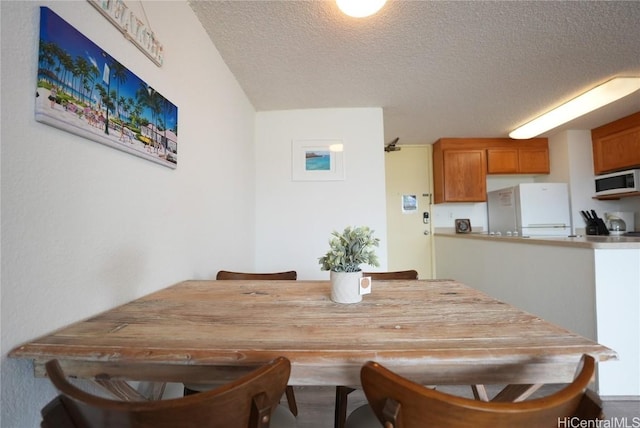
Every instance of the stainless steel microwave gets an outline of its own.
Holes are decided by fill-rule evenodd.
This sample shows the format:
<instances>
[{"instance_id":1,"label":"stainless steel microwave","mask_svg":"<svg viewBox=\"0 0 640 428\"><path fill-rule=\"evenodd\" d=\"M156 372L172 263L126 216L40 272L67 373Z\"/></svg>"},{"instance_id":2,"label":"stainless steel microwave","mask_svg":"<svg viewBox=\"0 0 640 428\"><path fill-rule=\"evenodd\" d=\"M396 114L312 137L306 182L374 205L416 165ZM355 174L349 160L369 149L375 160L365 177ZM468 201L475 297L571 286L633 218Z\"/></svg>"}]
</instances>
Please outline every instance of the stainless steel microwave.
<instances>
[{"instance_id":1,"label":"stainless steel microwave","mask_svg":"<svg viewBox=\"0 0 640 428\"><path fill-rule=\"evenodd\" d=\"M600 175L595 177L595 186L596 196L617 194L621 193L636 192L640 191L640 169L632 169L634 170L629 170Z\"/></svg>"}]
</instances>

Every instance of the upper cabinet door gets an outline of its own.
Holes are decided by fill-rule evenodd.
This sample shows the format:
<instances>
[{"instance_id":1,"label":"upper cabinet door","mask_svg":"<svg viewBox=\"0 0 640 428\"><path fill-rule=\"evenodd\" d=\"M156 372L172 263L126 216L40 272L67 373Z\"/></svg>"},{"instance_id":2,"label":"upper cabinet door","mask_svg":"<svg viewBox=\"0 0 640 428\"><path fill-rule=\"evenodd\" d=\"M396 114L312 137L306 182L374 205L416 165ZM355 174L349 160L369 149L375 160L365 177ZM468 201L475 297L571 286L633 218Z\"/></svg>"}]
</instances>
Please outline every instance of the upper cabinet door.
<instances>
[{"instance_id":1,"label":"upper cabinet door","mask_svg":"<svg viewBox=\"0 0 640 428\"><path fill-rule=\"evenodd\" d=\"M487 148L487 174L549 174L550 170L549 161L549 153L546 141L526 142L522 143L514 141L511 148Z\"/></svg>"},{"instance_id":2,"label":"upper cabinet door","mask_svg":"<svg viewBox=\"0 0 640 428\"><path fill-rule=\"evenodd\" d=\"M544 148L520 148L518 151L518 172L522 174L549 174L550 172L549 154L548 147Z\"/></svg>"},{"instance_id":3,"label":"upper cabinet door","mask_svg":"<svg viewBox=\"0 0 640 428\"><path fill-rule=\"evenodd\" d=\"M594 166L594 173L598 175L616 171L640 167L640 112L591 130Z\"/></svg>"},{"instance_id":4,"label":"upper cabinet door","mask_svg":"<svg viewBox=\"0 0 640 428\"><path fill-rule=\"evenodd\" d=\"M515 148L511 149L487 149L487 170L488 174L514 174L519 172L519 156L518 149Z\"/></svg>"},{"instance_id":5,"label":"upper cabinet door","mask_svg":"<svg viewBox=\"0 0 640 428\"><path fill-rule=\"evenodd\" d=\"M444 160L444 180L446 184L444 191L444 202L481 202L486 201L486 166L485 150L445 150L443 154Z\"/></svg>"}]
</instances>

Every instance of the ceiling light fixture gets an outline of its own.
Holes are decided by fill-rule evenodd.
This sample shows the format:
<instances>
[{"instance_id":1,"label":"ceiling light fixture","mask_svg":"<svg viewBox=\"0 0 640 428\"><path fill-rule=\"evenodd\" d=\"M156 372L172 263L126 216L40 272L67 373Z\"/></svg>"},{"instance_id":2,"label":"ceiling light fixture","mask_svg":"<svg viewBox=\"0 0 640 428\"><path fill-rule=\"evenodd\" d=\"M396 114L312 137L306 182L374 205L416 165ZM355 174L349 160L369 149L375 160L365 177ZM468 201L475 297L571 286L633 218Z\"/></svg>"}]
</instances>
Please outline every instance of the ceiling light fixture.
<instances>
[{"instance_id":1,"label":"ceiling light fixture","mask_svg":"<svg viewBox=\"0 0 640 428\"><path fill-rule=\"evenodd\" d=\"M376 13L383 7L387 0L336 0L336 3L342 12L349 16L357 18L367 17Z\"/></svg>"},{"instance_id":2,"label":"ceiling light fixture","mask_svg":"<svg viewBox=\"0 0 640 428\"><path fill-rule=\"evenodd\" d=\"M624 97L640 89L640 77L618 77L610 80L600 85L595 87L573 99L521 126L510 133L509 136L514 139L526 139L535 137L545 132Z\"/></svg>"}]
</instances>

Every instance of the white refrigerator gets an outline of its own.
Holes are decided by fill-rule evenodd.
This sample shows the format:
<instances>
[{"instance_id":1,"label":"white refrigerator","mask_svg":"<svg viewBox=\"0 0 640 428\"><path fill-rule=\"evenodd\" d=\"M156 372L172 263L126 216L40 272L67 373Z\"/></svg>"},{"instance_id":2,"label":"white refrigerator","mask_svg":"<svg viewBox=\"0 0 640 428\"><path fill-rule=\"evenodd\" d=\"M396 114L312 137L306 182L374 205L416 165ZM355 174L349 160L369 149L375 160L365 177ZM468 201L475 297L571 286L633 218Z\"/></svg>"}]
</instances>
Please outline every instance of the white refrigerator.
<instances>
[{"instance_id":1,"label":"white refrigerator","mask_svg":"<svg viewBox=\"0 0 640 428\"><path fill-rule=\"evenodd\" d=\"M571 220L568 187L567 183L523 183L515 186L489 192L487 201L489 233L499 233L503 236L508 235L529 236L567 236L571 234Z\"/></svg>"}]
</instances>

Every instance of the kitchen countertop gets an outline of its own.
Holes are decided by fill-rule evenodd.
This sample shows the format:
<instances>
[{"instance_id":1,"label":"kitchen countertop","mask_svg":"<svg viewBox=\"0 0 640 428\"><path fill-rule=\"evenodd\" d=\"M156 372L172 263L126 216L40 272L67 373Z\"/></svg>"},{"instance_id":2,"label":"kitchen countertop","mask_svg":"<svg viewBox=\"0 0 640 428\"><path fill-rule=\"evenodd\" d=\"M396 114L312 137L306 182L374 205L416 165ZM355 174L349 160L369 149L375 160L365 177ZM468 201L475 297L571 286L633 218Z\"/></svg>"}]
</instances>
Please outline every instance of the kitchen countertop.
<instances>
[{"instance_id":1,"label":"kitchen countertop","mask_svg":"<svg viewBox=\"0 0 640 428\"><path fill-rule=\"evenodd\" d=\"M614 235L605 236L579 235L575 237L515 237L490 235L486 233L478 233L462 234L451 231L436 231L433 236L440 237L438 236L465 239L473 239L493 241L502 241L512 243L540 245L547 245L599 249L640 249L640 237L620 236L612 236Z\"/></svg>"}]
</instances>

